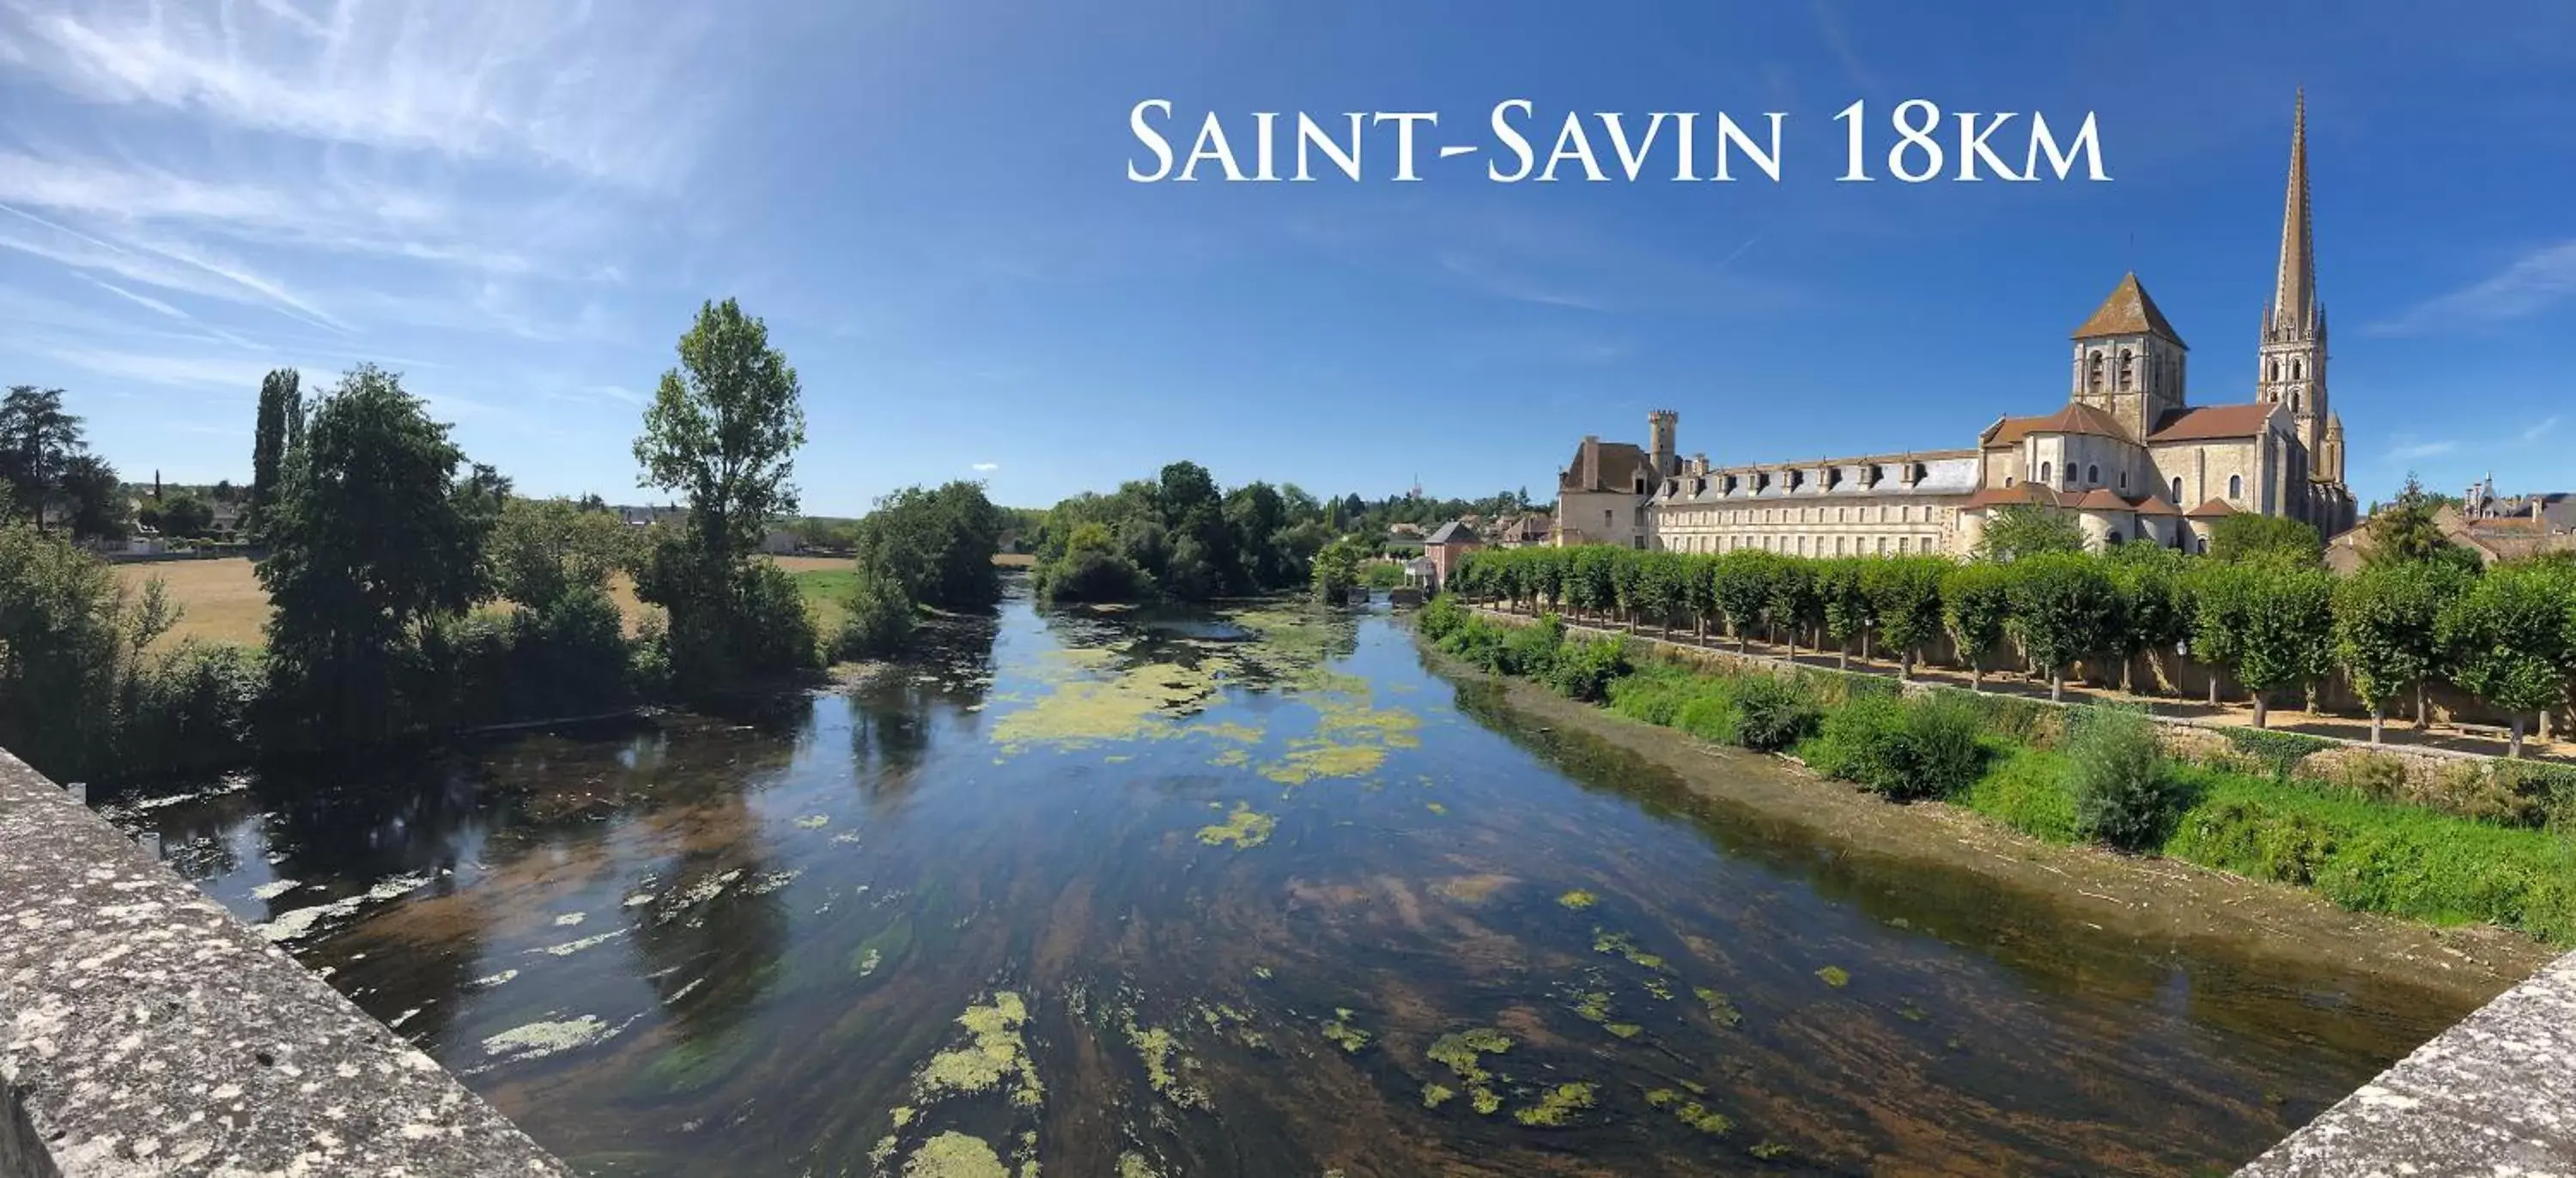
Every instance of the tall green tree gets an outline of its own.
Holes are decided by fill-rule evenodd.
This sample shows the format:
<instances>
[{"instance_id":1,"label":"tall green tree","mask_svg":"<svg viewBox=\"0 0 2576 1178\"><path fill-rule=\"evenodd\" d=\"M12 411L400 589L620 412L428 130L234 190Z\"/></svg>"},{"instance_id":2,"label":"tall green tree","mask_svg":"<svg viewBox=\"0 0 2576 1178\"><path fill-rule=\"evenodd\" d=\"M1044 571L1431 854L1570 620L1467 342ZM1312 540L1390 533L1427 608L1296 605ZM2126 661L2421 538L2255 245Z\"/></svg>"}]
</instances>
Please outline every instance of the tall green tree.
<instances>
[{"instance_id":1,"label":"tall green tree","mask_svg":"<svg viewBox=\"0 0 2576 1178\"><path fill-rule=\"evenodd\" d=\"M2106 569L2117 595L2118 609L2111 628L2111 649L2121 656L2120 687L2125 692L2134 690L2134 667L2141 654L2166 652L2189 636L2188 599L2180 583L2189 559L2177 551L2145 543L2132 543L2115 548L2106 560Z\"/></svg>"},{"instance_id":2,"label":"tall green tree","mask_svg":"<svg viewBox=\"0 0 2576 1178\"><path fill-rule=\"evenodd\" d=\"M698 693L723 690L745 677L808 670L820 661L819 639L792 578L770 562L755 559L758 545L773 522L794 515L793 456L806 436L799 381L783 353L770 346L765 325L730 300L705 304L678 344L679 365L663 374L633 449L646 487L682 493L690 514L684 531L657 544L642 563L637 588L642 599L664 606L670 616L668 639L673 677L682 690Z\"/></svg>"},{"instance_id":3,"label":"tall green tree","mask_svg":"<svg viewBox=\"0 0 2576 1178\"><path fill-rule=\"evenodd\" d=\"M290 418L299 434L302 411L299 373L293 369L276 369L264 376L258 398L254 440L253 477L250 493L250 512L255 530L259 513L274 497L290 447Z\"/></svg>"},{"instance_id":4,"label":"tall green tree","mask_svg":"<svg viewBox=\"0 0 2576 1178\"><path fill-rule=\"evenodd\" d=\"M1809 629L1822 623L1824 599L1819 589L1813 565L1804 561L1784 561L1775 567L1769 580L1769 598L1765 605L1765 616L1775 633L1782 628L1789 632L1788 657L1794 663L1801 639Z\"/></svg>"},{"instance_id":5,"label":"tall green tree","mask_svg":"<svg viewBox=\"0 0 2576 1178\"><path fill-rule=\"evenodd\" d=\"M2233 643L2236 675L2252 694L2254 728L2266 725L2268 693L2279 688L2312 681L2331 670L2333 645L2331 617L2332 580L2324 570L2285 562L2259 563L2248 569L2241 628Z\"/></svg>"},{"instance_id":6,"label":"tall green tree","mask_svg":"<svg viewBox=\"0 0 2576 1178\"><path fill-rule=\"evenodd\" d=\"M2011 628L2033 661L2048 672L2051 702L2062 701L2065 670L2074 662L2104 650L2117 609L2116 592L2097 559L2078 553L2048 553L2016 560L2011 571Z\"/></svg>"},{"instance_id":7,"label":"tall green tree","mask_svg":"<svg viewBox=\"0 0 2576 1178\"><path fill-rule=\"evenodd\" d=\"M2298 567L2315 567L2323 557L2323 541L2315 526L2285 517L2245 513L2238 513L2221 518L2213 528L2209 556L2222 563L2266 562Z\"/></svg>"},{"instance_id":8,"label":"tall green tree","mask_svg":"<svg viewBox=\"0 0 2576 1178\"><path fill-rule=\"evenodd\" d=\"M1921 647L1939 634L1943 627L1943 584L1945 575L1956 566L1936 556L1902 556L1873 559L1864 565L1861 588L1870 600L1873 615L1886 644L1897 652L1900 680L1909 679Z\"/></svg>"},{"instance_id":9,"label":"tall green tree","mask_svg":"<svg viewBox=\"0 0 2576 1178\"><path fill-rule=\"evenodd\" d=\"M953 481L934 489L910 487L879 498L873 511L859 522L853 546L860 578L890 583L910 602L951 610L979 609L992 605L1001 595L1000 573L994 562L1005 521L1003 513L988 500L980 483Z\"/></svg>"},{"instance_id":10,"label":"tall green tree","mask_svg":"<svg viewBox=\"0 0 2576 1178\"><path fill-rule=\"evenodd\" d=\"M664 372L632 451L643 470L640 486L683 494L687 498L693 551L704 559L722 563L752 556L773 520L794 514L793 455L806 439L800 383L783 353L770 346L764 321L744 314L735 300L704 304L692 326L678 341L679 365Z\"/></svg>"},{"instance_id":11,"label":"tall green tree","mask_svg":"<svg viewBox=\"0 0 2576 1178\"><path fill-rule=\"evenodd\" d=\"M2522 756L2525 719L2565 698L2570 673L2576 673L2576 595L2576 578L2565 569L2545 564L2504 564L2491 569L2445 606L2437 622L2438 637L2448 654L2454 682L2510 716L2509 757Z\"/></svg>"},{"instance_id":12,"label":"tall green tree","mask_svg":"<svg viewBox=\"0 0 2576 1178\"><path fill-rule=\"evenodd\" d=\"M1711 596L1716 601L1741 652L1749 649L1749 633L1753 625L1766 617L1773 581L1785 563L1784 559L1763 549L1743 548L1723 554L1711 569Z\"/></svg>"},{"instance_id":13,"label":"tall green tree","mask_svg":"<svg viewBox=\"0 0 2576 1178\"><path fill-rule=\"evenodd\" d=\"M1940 585L1942 618L1960 657L1969 664L1972 690L1982 691L1983 661L2005 638L2012 611L2013 573L2004 566L1981 562L1952 567L1942 573Z\"/></svg>"},{"instance_id":14,"label":"tall green tree","mask_svg":"<svg viewBox=\"0 0 2576 1178\"><path fill-rule=\"evenodd\" d=\"M1863 644L1863 658L1867 657L1867 639L1877 622L1874 606L1864 587L1864 570L1868 558L1840 557L1816 562L1816 583L1823 606L1825 632L1837 643L1837 668L1848 669L1851 645L1857 640Z\"/></svg>"},{"instance_id":15,"label":"tall green tree","mask_svg":"<svg viewBox=\"0 0 2576 1178\"><path fill-rule=\"evenodd\" d=\"M478 502L460 492L463 454L394 373L364 364L346 374L317 410L307 442L284 466L265 526L269 551L256 570L275 607L267 626L273 697L281 715L321 742L369 742L400 733L423 702L407 671L428 632L441 621L460 616L488 592L484 546L494 521Z\"/></svg>"},{"instance_id":16,"label":"tall green tree","mask_svg":"<svg viewBox=\"0 0 2576 1178\"><path fill-rule=\"evenodd\" d=\"M14 385L0 401L0 483L5 483L18 510L31 514L40 532L48 529L51 509L62 498L72 459L83 452L82 419L63 410L63 390Z\"/></svg>"},{"instance_id":17,"label":"tall green tree","mask_svg":"<svg viewBox=\"0 0 2576 1178\"><path fill-rule=\"evenodd\" d=\"M2472 575L2482 570L2482 562L2475 552L2451 540L2442 530L2437 516L2442 503L2425 492L2411 471L2398 498L2372 513L2365 526L2370 543L2365 553L2365 563L2370 565L2439 562Z\"/></svg>"},{"instance_id":18,"label":"tall green tree","mask_svg":"<svg viewBox=\"0 0 2576 1178\"><path fill-rule=\"evenodd\" d=\"M545 611L569 595L585 591L604 591L613 574L633 564L638 554L634 531L609 514L582 510L574 501L561 497L546 499L511 498L500 512L488 544L495 589L503 598L531 610Z\"/></svg>"},{"instance_id":19,"label":"tall green tree","mask_svg":"<svg viewBox=\"0 0 2576 1178\"><path fill-rule=\"evenodd\" d=\"M2381 743L2388 702L2402 691L2415 690L2419 724L2423 719L2423 683L2441 668L2442 647L2438 627L2443 603L2466 593L2470 579L2455 568L2431 559L2374 562L2335 586L2332 613L2336 655L2353 690L2371 708L2371 744Z\"/></svg>"},{"instance_id":20,"label":"tall green tree","mask_svg":"<svg viewBox=\"0 0 2576 1178\"><path fill-rule=\"evenodd\" d=\"M2184 576L2182 584L2188 599L2191 619L2188 653L2209 670L2207 701L2214 707L2220 703L2220 673L2238 663L2242 648L2242 637L2248 627L2254 573L2245 566L2204 562L2195 565Z\"/></svg>"},{"instance_id":21,"label":"tall green tree","mask_svg":"<svg viewBox=\"0 0 2576 1178\"><path fill-rule=\"evenodd\" d=\"M2079 552L2086 548L2081 528L2070 514L2030 504L2006 504L1990 511L1975 552L1977 559L2005 562L2039 554Z\"/></svg>"}]
</instances>

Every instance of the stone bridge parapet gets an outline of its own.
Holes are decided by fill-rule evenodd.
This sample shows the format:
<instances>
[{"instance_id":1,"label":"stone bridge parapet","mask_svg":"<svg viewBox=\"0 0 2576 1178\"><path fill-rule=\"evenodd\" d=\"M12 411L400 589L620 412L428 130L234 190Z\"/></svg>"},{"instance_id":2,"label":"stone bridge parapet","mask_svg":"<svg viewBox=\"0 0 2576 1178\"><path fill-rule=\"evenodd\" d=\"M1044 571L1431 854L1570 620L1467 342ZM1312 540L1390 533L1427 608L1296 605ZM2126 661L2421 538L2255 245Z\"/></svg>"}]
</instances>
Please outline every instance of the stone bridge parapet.
<instances>
[{"instance_id":1,"label":"stone bridge parapet","mask_svg":"<svg viewBox=\"0 0 2576 1178\"><path fill-rule=\"evenodd\" d=\"M456 1079L153 858L67 791L0 751L0 1178L100 1178L151 1175L406 1175L412 1178L568 1175L570 1171Z\"/></svg>"}]
</instances>

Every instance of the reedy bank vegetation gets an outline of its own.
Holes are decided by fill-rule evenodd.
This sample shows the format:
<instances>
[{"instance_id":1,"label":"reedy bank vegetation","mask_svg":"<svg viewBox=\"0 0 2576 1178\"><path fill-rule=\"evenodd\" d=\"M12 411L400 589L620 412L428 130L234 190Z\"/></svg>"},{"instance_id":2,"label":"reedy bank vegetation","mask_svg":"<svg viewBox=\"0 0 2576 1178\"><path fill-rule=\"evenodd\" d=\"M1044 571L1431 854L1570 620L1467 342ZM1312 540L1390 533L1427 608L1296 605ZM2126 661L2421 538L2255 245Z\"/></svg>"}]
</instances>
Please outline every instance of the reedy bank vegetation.
<instances>
[{"instance_id":1,"label":"reedy bank vegetation","mask_svg":"<svg viewBox=\"0 0 2576 1178\"><path fill-rule=\"evenodd\" d=\"M2246 875L2314 888L2344 907L2442 923L2489 922L2562 944L2576 944L2576 772L2527 762L2460 762L2428 796L2406 793L2404 768L2391 756L2362 752L2320 778L2302 761L2328 741L2260 730L2176 730L2206 739L2192 756L2177 756L2145 713L2116 706L2060 708L2016 697L1939 688L1909 695L1893 680L1813 668L1722 671L1682 661L1639 656L1626 636L1572 637L1552 614L1528 623L1492 622L1443 596L1417 614L1417 630L1432 645L1486 671L1529 678L1634 720L1680 730L1705 741L1795 756L1813 770L1900 802L1944 800L2049 842L2093 841L2126 852L2160 854Z\"/></svg>"},{"instance_id":2,"label":"reedy bank vegetation","mask_svg":"<svg viewBox=\"0 0 2576 1178\"><path fill-rule=\"evenodd\" d=\"M2379 560L2350 578L2337 579L2314 562L2314 548L2288 543L2232 557L2195 557L2147 545L2123 545L2104 553L2041 551L2011 559L1958 562L1937 556L1794 557L1756 549L1701 555L1600 546L1487 550L1469 554L1452 578L1450 589L1468 598L1663 632L1732 637L1741 650L1755 637L1798 650L1890 655L1904 678L1941 637L1976 685L2009 644L2061 699L2065 679L2080 666L2120 688L2139 689L2132 669L2145 658L2172 667L2180 649L2202 664L2221 668L2250 694L2258 729L2275 697L2338 677L2369 707L2375 741L2393 702L2413 693L2419 718L2426 683L2450 683L2510 717L2512 755L2519 757L2527 721L2567 700L2576 680L2576 560L2557 557L2505 563L2483 571L2447 555Z\"/></svg>"}]
</instances>

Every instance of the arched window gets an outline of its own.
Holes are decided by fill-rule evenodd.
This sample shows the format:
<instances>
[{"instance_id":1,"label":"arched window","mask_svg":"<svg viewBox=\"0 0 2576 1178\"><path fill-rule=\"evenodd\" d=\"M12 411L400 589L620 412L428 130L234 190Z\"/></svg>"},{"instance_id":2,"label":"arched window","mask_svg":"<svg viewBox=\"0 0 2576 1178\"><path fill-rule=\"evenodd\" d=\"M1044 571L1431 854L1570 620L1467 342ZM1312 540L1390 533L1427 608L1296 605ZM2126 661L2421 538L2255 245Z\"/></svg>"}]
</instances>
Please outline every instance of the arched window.
<instances>
[{"instance_id":1,"label":"arched window","mask_svg":"<svg viewBox=\"0 0 2576 1178\"><path fill-rule=\"evenodd\" d=\"M2096 485L2100 483L2098 465L2088 464L2086 471L2086 485Z\"/></svg>"},{"instance_id":2,"label":"arched window","mask_svg":"<svg viewBox=\"0 0 2576 1178\"><path fill-rule=\"evenodd\" d=\"M1835 540L1835 554L1838 556L1846 555L1846 539L1838 535Z\"/></svg>"},{"instance_id":3,"label":"arched window","mask_svg":"<svg viewBox=\"0 0 2576 1178\"><path fill-rule=\"evenodd\" d=\"M2120 390L2127 391L2132 387L2134 360L2132 350L2124 348L2120 351L2117 372L2117 385Z\"/></svg>"},{"instance_id":4,"label":"arched window","mask_svg":"<svg viewBox=\"0 0 2576 1178\"><path fill-rule=\"evenodd\" d=\"M2087 386L2089 390L2097 392L2102 390L2104 358L2100 351L2090 353L2088 364Z\"/></svg>"},{"instance_id":5,"label":"arched window","mask_svg":"<svg viewBox=\"0 0 2576 1178\"><path fill-rule=\"evenodd\" d=\"M2040 465L2039 480L2043 485L2050 483L2052 478L2052 465L2044 460Z\"/></svg>"},{"instance_id":6,"label":"arched window","mask_svg":"<svg viewBox=\"0 0 2576 1178\"><path fill-rule=\"evenodd\" d=\"M2301 408L2301 395L2298 391L2293 391L2290 400L2290 406L2294 413L2299 412Z\"/></svg>"},{"instance_id":7,"label":"arched window","mask_svg":"<svg viewBox=\"0 0 2576 1178\"><path fill-rule=\"evenodd\" d=\"M2128 473L2124 471L2119 474L2119 485L2121 490L2125 491L2128 485Z\"/></svg>"},{"instance_id":8,"label":"arched window","mask_svg":"<svg viewBox=\"0 0 2576 1178\"><path fill-rule=\"evenodd\" d=\"M2004 485L2007 489L2015 485L2014 476L2007 474L2004 479Z\"/></svg>"},{"instance_id":9,"label":"arched window","mask_svg":"<svg viewBox=\"0 0 2576 1178\"><path fill-rule=\"evenodd\" d=\"M2276 382L2280 379L2280 368L2279 363L2277 359L2268 362L2266 380Z\"/></svg>"},{"instance_id":10,"label":"arched window","mask_svg":"<svg viewBox=\"0 0 2576 1178\"><path fill-rule=\"evenodd\" d=\"M2209 547L2208 541L2206 537L2198 537L2196 546L2198 554L2207 554Z\"/></svg>"},{"instance_id":11,"label":"arched window","mask_svg":"<svg viewBox=\"0 0 2576 1178\"><path fill-rule=\"evenodd\" d=\"M2106 540L2107 546L2115 547L2123 543L2122 532L2118 529L2114 528L2107 531Z\"/></svg>"},{"instance_id":12,"label":"arched window","mask_svg":"<svg viewBox=\"0 0 2576 1178\"><path fill-rule=\"evenodd\" d=\"M2178 475L2171 479L2171 498L2176 505L2180 505L2183 494L2183 481Z\"/></svg>"},{"instance_id":13,"label":"arched window","mask_svg":"<svg viewBox=\"0 0 2576 1178\"><path fill-rule=\"evenodd\" d=\"M2303 360L2293 357L2291 364L2291 379L2296 380L2303 379Z\"/></svg>"},{"instance_id":14,"label":"arched window","mask_svg":"<svg viewBox=\"0 0 2576 1178\"><path fill-rule=\"evenodd\" d=\"M2233 499L2242 498L2242 475L2230 475L2228 489L2228 498Z\"/></svg>"}]
</instances>

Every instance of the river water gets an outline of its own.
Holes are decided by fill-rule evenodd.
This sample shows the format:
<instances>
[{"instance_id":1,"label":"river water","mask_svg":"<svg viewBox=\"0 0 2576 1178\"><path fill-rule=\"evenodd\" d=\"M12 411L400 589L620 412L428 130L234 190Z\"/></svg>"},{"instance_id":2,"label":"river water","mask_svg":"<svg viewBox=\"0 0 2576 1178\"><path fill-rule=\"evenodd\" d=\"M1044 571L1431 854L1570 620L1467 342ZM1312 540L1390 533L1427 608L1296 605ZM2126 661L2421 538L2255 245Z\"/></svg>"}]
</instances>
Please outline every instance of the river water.
<instances>
[{"instance_id":1,"label":"river water","mask_svg":"<svg viewBox=\"0 0 2576 1178\"><path fill-rule=\"evenodd\" d=\"M2131 940L1937 865L1899 870L1694 797L1671 773L1591 737L1549 732L1427 669L1400 620L1267 605L1183 617L1049 613L1014 595L994 618L939 625L927 655L847 687L737 709L494 739L393 764L242 776L108 808L130 830L158 832L170 863L454 1072L576 1168L599 1174L988 1176L1853 1173L2225 1173L2463 1013L2358 979Z\"/></svg>"}]
</instances>

